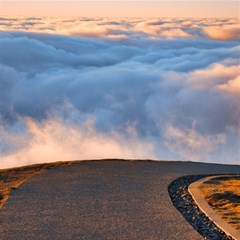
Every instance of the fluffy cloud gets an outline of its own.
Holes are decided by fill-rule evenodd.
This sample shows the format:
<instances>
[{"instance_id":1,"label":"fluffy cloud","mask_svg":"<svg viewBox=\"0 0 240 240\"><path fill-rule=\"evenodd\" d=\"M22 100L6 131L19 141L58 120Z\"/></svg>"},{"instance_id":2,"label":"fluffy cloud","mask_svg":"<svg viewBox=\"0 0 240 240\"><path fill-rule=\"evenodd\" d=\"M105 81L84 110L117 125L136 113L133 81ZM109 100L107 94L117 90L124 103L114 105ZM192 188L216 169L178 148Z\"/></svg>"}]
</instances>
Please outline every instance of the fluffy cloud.
<instances>
[{"instance_id":1,"label":"fluffy cloud","mask_svg":"<svg viewBox=\"0 0 240 240\"><path fill-rule=\"evenodd\" d=\"M239 40L240 36L239 27L239 23L237 18L221 19L216 18L208 19L185 19L169 18L147 19L115 19L93 18L65 18L61 17L57 18L28 18L21 17L17 18L1 18L0 30L5 31L26 31L46 33L71 35L75 36L96 37L101 37L113 39L127 39L129 36L138 38L141 37L152 38L161 36L162 37L172 38L179 37L221 40Z\"/></svg>"},{"instance_id":2,"label":"fluffy cloud","mask_svg":"<svg viewBox=\"0 0 240 240\"><path fill-rule=\"evenodd\" d=\"M240 163L239 143L240 139L239 120L240 116L239 99L239 75L240 71L239 56L239 45L235 35L224 39L209 29L224 26L223 30L235 24L235 19L132 19L126 20L67 18L2 19L0 67L0 167L16 166L32 163L58 160L108 158L139 158L182 159L228 163Z\"/></svg>"},{"instance_id":3,"label":"fluffy cloud","mask_svg":"<svg viewBox=\"0 0 240 240\"><path fill-rule=\"evenodd\" d=\"M230 93L230 94L234 93L239 95L237 96L240 97L240 76L239 76L235 78L231 80L230 80L227 82L218 86L220 90L221 88L222 90Z\"/></svg>"},{"instance_id":4,"label":"fluffy cloud","mask_svg":"<svg viewBox=\"0 0 240 240\"><path fill-rule=\"evenodd\" d=\"M212 27L208 27L204 28L204 31L208 37L213 39L220 40L239 40L240 38L240 33L239 24L233 24L229 26L222 26Z\"/></svg>"},{"instance_id":5,"label":"fluffy cloud","mask_svg":"<svg viewBox=\"0 0 240 240\"><path fill-rule=\"evenodd\" d=\"M117 132L112 131L111 133L105 134L106 133L96 131L92 125L92 121L88 121L81 125L70 125L66 122L63 122L58 119L51 119L42 123L36 122L31 119L24 119L24 124L26 124L28 134L23 135L20 137L17 133L6 134L5 130L0 128L1 137L3 141L13 146L19 141L23 145L19 148L15 149L13 153L5 155L1 157L1 167L3 168L36 163L68 160L105 159L110 157L117 158L120 156L125 159L132 158L154 158L153 151L151 144L138 139L132 133L127 137Z\"/></svg>"},{"instance_id":6,"label":"fluffy cloud","mask_svg":"<svg viewBox=\"0 0 240 240\"><path fill-rule=\"evenodd\" d=\"M208 154L213 151L215 147L218 147L218 145L223 145L225 142L225 135L223 134L219 134L212 136L208 136L206 135L204 136L197 132L195 128L194 127L189 129L184 129L174 127L171 125L167 125L165 132L164 131L165 144L168 149L172 151L180 153L180 155L185 157L185 159L191 159L193 153L197 156L205 156L206 159L208 155ZM207 161L207 159L203 160Z\"/></svg>"}]
</instances>

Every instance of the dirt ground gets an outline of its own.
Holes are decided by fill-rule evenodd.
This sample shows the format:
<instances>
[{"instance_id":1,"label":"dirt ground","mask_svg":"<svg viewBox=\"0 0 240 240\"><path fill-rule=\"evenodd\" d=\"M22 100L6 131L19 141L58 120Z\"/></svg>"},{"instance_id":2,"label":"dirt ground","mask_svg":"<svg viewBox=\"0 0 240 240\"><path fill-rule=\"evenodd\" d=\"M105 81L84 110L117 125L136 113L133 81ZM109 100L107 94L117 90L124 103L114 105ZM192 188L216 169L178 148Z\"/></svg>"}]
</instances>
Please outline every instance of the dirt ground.
<instances>
[{"instance_id":1,"label":"dirt ground","mask_svg":"<svg viewBox=\"0 0 240 240\"><path fill-rule=\"evenodd\" d=\"M77 162L78 161L74 161L70 162L57 162L53 163L39 164L23 167L8 169L4 170L0 170L0 208L1 208L8 198L11 192L12 191L16 189L22 184L29 179L34 175L54 167L66 165L70 165Z\"/></svg>"},{"instance_id":2,"label":"dirt ground","mask_svg":"<svg viewBox=\"0 0 240 240\"><path fill-rule=\"evenodd\" d=\"M200 186L202 194L209 204L222 218L236 229L240 230L240 175L235 176L227 177L217 177L205 182Z\"/></svg>"}]
</instances>

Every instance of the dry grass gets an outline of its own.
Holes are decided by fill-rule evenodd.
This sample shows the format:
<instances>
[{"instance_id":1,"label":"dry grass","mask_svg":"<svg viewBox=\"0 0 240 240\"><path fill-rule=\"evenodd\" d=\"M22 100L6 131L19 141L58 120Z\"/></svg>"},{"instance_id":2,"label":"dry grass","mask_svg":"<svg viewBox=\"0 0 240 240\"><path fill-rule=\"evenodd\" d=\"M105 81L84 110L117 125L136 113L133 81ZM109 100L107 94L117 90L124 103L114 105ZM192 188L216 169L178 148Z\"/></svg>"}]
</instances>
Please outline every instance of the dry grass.
<instances>
[{"instance_id":1,"label":"dry grass","mask_svg":"<svg viewBox=\"0 0 240 240\"><path fill-rule=\"evenodd\" d=\"M41 164L33 165L24 167L8 169L4 170L0 170L0 208L1 208L8 198L11 192L17 188L34 175L46 170L50 168L65 165L69 165L77 162L79 161L73 161L71 162L57 162L53 163Z\"/></svg>"},{"instance_id":2,"label":"dry grass","mask_svg":"<svg viewBox=\"0 0 240 240\"><path fill-rule=\"evenodd\" d=\"M222 218L236 229L240 230L240 176L222 177L217 177L205 182L200 186L202 194L209 204Z\"/></svg>"}]
</instances>

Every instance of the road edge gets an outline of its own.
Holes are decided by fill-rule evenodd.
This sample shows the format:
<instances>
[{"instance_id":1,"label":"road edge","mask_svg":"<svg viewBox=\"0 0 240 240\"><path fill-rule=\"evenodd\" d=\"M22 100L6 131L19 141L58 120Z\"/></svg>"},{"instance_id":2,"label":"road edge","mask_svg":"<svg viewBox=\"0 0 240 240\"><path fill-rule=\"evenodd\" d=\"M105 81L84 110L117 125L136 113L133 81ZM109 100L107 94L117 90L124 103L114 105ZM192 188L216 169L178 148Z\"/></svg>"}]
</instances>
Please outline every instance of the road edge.
<instances>
[{"instance_id":1,"label":"road edge","mask_svg":"<svg viewBox=\"0 0 240 240\"><path fill-rule=\"evenodd\" d=\"M201 193L199 187L204 181L212 180L210 179L223 176L223 175L217 175L219 176L214 176L203 178L200 179L195 182L191 183L188 188L188 190L194 200L201 211L211 220L224 232L236 240L240 240L240 232L235 229L230 225L223 220L210 206L205 199L201 196ZM224 175L225 178L227 176L233 176L231 175Z\"/></svg>"}]
</instances>

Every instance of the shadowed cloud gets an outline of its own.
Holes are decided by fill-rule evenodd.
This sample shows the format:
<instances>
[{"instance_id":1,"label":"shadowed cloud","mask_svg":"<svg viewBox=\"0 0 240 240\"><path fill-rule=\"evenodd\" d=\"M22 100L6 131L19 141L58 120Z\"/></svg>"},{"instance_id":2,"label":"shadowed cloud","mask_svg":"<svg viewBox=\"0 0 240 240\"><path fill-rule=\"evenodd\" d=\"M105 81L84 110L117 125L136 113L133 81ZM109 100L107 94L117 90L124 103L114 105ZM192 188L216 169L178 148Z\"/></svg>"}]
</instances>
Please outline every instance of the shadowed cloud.
<instances>
[{"instance_id":1,"label":"shadowed cloud","mask_svg":"<svg viewBox=\"0 0 240 240\"><path fill-rule=\"evenodd\" d=\"M7 19L1 18L0 83L0 144L0 167L15 166L31 163L58 160L117 157L122 158L169 158L228 163L239 163L239 119L240 115L239 100L239 75L240 71L239 60L239 45L235 19L174 19L133 19L127 20L105 19L58 18Z\"/></svg>"}]
</instances>

